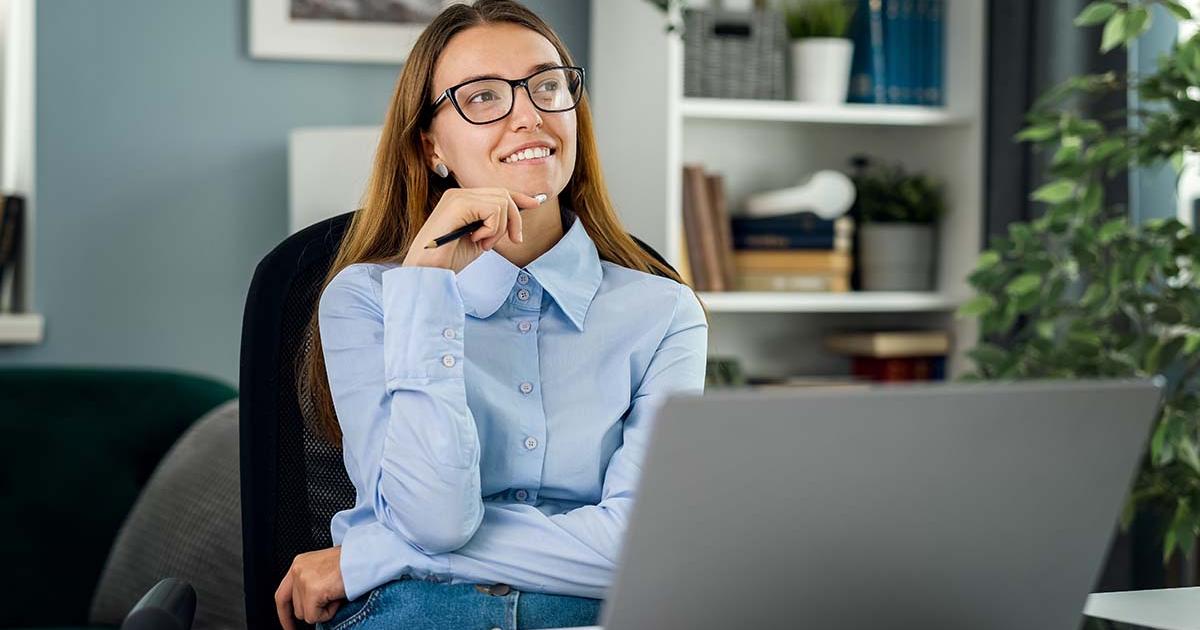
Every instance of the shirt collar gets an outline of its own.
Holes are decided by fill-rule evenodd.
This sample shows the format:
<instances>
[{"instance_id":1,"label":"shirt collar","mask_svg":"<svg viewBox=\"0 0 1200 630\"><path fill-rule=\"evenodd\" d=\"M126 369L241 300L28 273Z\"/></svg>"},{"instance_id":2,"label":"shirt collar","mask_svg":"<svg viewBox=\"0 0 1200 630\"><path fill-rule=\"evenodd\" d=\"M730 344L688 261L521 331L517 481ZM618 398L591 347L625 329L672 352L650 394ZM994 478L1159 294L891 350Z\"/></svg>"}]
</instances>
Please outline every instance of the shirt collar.
<instances>
[{"instance_id":1,"label":"shirt collar","mask_svg":"<svg viewBox=\"0 0 1200 630\"><path fill-rule=\"evenodd\" d=\"M597 249L577 215L571 211L564 211L572 223L557 243L529 264L525 268L552 297L578 330L582 332L587 310L601 283L602 271ZM468 314L480 318L490 317L508 298L520 269L493 249L485 252L457 274L457 281Z\"/></svg>"}]
</instances>

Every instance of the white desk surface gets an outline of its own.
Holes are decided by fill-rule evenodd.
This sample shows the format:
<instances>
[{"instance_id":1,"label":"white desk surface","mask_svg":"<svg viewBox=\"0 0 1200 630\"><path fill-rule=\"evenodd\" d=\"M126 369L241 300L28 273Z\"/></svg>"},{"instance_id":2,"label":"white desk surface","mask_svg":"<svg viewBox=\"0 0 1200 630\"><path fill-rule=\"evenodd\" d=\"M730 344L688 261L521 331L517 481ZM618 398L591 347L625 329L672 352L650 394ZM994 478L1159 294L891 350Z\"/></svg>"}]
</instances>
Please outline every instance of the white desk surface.
<instances>
[{"instance_id":1,"label":"white desk surface","mask_svg":"<svg viewBox=\"0 0 1200 630\"><path fill-rule=\"evenodd\" d=\"M1089 594L1083 612L1087 616L1163 630L1200 630L1200 587L1183 588ZM601 626L588 626L571 629L562 628L553 630L603 630Z\"/></svg>"}]
</instances>

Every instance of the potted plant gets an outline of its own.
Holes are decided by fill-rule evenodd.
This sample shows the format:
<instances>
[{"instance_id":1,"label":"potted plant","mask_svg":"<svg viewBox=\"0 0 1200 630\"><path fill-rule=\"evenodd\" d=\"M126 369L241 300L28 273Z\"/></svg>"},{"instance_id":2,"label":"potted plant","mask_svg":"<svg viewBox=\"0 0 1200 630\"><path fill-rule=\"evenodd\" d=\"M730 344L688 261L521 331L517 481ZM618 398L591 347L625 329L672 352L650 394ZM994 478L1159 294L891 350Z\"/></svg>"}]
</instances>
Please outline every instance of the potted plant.
<instances>
[{"instance_id":1,"label":"potted plant","mask_svg":"<svg viewBox=\"0 0 1200 630\"><path fill-rule=\"evenodd\" d=\"M854 159L855 171L856 203L854 215L858 223L858 262L862 289L870 291L933 291L936 242L935 226L945 209L940 185L924 174L908 174L901 165L873 164L865 157L859 156Z\"/></svg>"},{"instance_id":2,"label":"potted plant","mask_svg":"<svg viewBox=\"0 0 1200 630\"><path fill-rule=\"evenodd\" d=\"M786 0L783 8L791 42L790 46L792 67L792 95L795 100L829 104L843 103L846 99L853 55L853 41L847 37L854 11L854 5L847 0Z\"/></svg>"},{"instance_id":3,"label":"potted plant","mask_svg":"<svg viewBox=\"0 0 1200 630\"><path fill-rule=\"evenodd\" d=\"M1133 224L1124 207L1104 199L1104 180L1125 176L1130 168L1173 164L1179 172L1185 153L1200 150L1200 106L1193 89L1200 84L1200 36L1194 35L1158 58L1156 71L1139 75L1111 72L1072 77L1041 96L1027 115L1028 125L1016 137L1042 151L1053 151L1048 181L1031 194L1046 206L1042 217L1013 225L981 255L969 281L977 295L959 309L960 316L979 319L982 341L969 353L976 367L965 379L1128 377L1164 376L1167 382L1163 406L1120 522L1125 532L1135 517L1152 531L1150 539L1166 564L1178 550L1191 557L1200 524L1200 271L1200 237L1174 218ZM1150 28L1151 3L1140 0L1091 3L1074 22L1082 27L1104 23L1101 52L1126 47ZM1088 118L1078 105L1113 92L1123 95L1132 91L1140 94L1140 107ZM1155 0L1177 19L1190 20L1189 10L1172 0Z\"/></svg>"}]
</instances>

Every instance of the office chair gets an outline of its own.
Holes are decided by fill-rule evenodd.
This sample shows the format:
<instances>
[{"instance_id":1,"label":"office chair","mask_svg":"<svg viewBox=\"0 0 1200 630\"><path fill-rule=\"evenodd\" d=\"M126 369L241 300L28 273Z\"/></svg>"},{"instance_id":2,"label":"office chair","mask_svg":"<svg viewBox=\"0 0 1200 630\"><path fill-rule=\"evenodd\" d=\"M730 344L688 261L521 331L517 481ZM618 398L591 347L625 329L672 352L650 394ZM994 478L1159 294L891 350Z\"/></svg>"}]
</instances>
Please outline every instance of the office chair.
<instances>
[{"instance_id":1,"label":"office chair","mask_svg":"<svg viewBox=\"0 0 1200 630\"><path fill-rule=\"evenodd\" d=\"M341 452L321 439L311 428L314 409L297 395L297 359L310 341L306 330L319 298L319 290L349 224L353 211L314 224L288 237L259 263L249 288L243 322L240 373L241 486L245 604L249 629L279 628L273 594L297 554L332 546L329 524L334 513L354 506L356 492L346 473ZM660 254L638 238L630 235L641 247L665 265L670 266Z\"/></svg>"}]
</instances>

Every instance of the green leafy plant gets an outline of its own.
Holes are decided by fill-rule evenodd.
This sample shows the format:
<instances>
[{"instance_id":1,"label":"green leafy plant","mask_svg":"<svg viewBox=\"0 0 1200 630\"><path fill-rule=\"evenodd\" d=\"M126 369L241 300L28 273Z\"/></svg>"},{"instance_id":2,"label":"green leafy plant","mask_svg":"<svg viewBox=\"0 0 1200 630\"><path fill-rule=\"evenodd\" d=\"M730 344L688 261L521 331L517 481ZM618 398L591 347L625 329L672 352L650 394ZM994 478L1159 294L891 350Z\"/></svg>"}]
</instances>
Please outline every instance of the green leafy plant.
<instances>
[{"instance_id":1,"label":"green leafy plant","mask_svg":"<svg viewBox=\"0 0 1200 630\"><path fill-rule=\"evenodd\" d=\"M856 188L856 204L858 208L858 219L864 223L915 223L928 224L936 222L945 212L941 186L925 174L910 174L899 164L890 165L879 162L873 162L861 156L854 159L858 170L852 178Z\"/></svg>"},{"instance_id":2,"label":"green leafy plant","mask_svg":"<svg viewBox=\"0 0 1200 630\"><path fill-rule=\"evenodd\" d=\"M855 5L845 0L786 0L783 6L784 14L791 39L819 37L845 38L847 34L855 11Z\"/></svg>"},{"instance_id":3,"label":"green leafy plant","mask_svg":"<svg viewBox=\"0 0 1200 630\"><path fill-rule=\"evenodd\" d=\"M1200 37L1176 44L1157 60L1156 71L1143 75L1114 72L1073 77L1042 95L1027 114L1027 125L1014 139L1031 143L1038 152L1052 152L1048 181L1032 193L1032 199L1045 204L1045 213L1030 222L1015 223L982 254L968 279L977 295L958 310L961 317L978 317L983 340L970 353L976 368L965 379L1001 379L1165 376L1165 402L1120 522L1125 529L1138 512L1161 524L1164 564L1178 551L1191 555L1200 526L1200 336L1200 237L1177 220L1156 220L1135 226L1127 216L1127 209L1104 199L1104 180L1125 174L1130 168L1172 163L1179 171L1185 151L1200 150L1200 107L1193 86L1200 85ZM1188 10L1175 1L1092 2L1074 20L1079 27L1103 24L1102 51L1126 47L1150 28L1152 4L1160 4L1176 19L1190 19ZM1087 117L1080 105L1114 91L1121 94L1136 89L1143 106Z\"/></svg>"}]
</instances>

